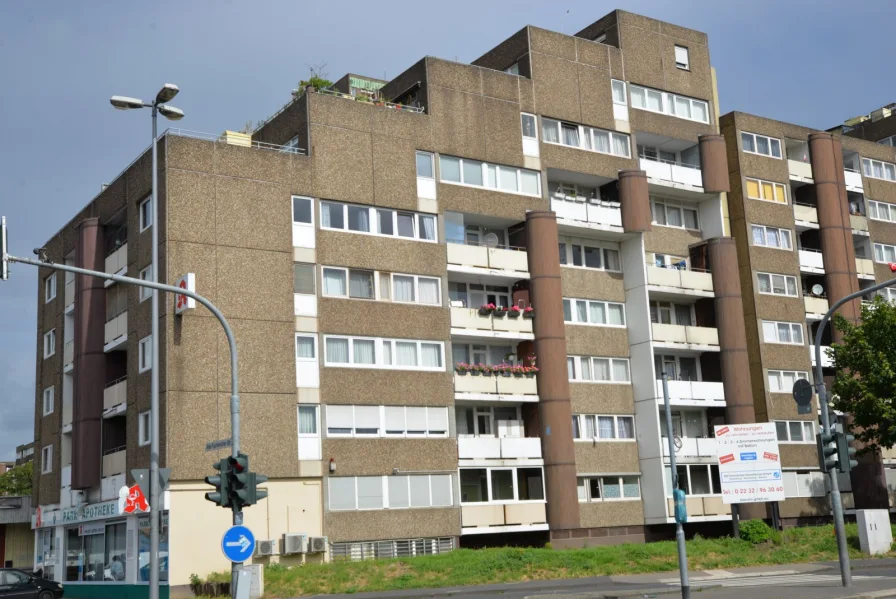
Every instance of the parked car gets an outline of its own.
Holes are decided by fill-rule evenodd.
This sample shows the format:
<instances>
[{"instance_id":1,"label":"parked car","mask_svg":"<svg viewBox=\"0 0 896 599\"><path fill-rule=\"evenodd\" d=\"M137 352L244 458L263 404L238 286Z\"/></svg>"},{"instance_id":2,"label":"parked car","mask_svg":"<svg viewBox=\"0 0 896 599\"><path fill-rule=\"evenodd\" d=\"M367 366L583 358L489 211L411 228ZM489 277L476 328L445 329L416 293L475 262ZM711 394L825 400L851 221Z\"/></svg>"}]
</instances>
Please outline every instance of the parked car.
<instances>
[{"instance_id":1,"label":"parked car","mask_svg":"<svg viewBox=\"0 0 896 599\"><path fill-rule=\"evenodd\" d=\"M63 585L57 582L49 580L21 570L0 568L0 599L57 599L63 597Z\"/></svg>"}]
</instances>

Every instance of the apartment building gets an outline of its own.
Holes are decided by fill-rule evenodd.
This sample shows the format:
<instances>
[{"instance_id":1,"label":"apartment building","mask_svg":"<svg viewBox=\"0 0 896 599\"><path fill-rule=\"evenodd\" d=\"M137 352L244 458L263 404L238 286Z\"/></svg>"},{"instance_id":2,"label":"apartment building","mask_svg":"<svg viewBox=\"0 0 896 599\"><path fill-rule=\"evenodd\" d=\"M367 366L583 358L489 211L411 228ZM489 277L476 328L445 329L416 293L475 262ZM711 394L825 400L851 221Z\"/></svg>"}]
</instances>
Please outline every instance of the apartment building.
<instances>
[{"instance_id":1,"label":"apartment building","mask_svg":"<svg viewBox=\"0 0 896 599\"><path fill-rule=\"evenodd\" d=\"M16 456L15 465L19 466L34 460L34 443L29 441L29 443L20 445L16 447Z\"/></svg>"},{"instance_id":2,"label":"apartment building","mask_svg":"<svg viewBox=\"0 0 896 599\"><path fill-rule=\"evenodd\" d=\"M767 204L743 200L755 177L771 185L768 207L788 212L795 183L786 167L767 174L740 145L740 129L769 138L775 132L739 114L720 117L706 34L616 10L572 36L527 26L468 65L427 56L389 82L348 74L328 90L305 89L252 134L205 135L171 129L160 138L159 223L151 223L149 154L141 155L46 244L50 259L142 278L150 274L150 227L159 226L161 279L170 282L192 272L198 292L216 304L232 324L239 348L243 447L256 471L269 475L267 499L246 511L246 522L265 543L256 562L378 557L440 552L460 546L549 541L556 547L641 540L666 533L673 520L667 435L672 434L691 525L721 530L732 517L720 494L713 425L780 419L793 444L782 449L789 493L780 510L793 524L827 512L824 498L806 502L815 447L798 443L814 432L814 418L800 420L777 392L809 368L808 350L759 343L766 326L745 314L803 326L801 240L792 222L755 221L790 228L790 252L771 265L749 242L744 223ZM170 297L162 302L159 364L152 364L148 296L143 290L40 270L36 409L35 561L73 597L148 580L148 519L117 513L117 493L148 460L149 371L160 367L161 463L172 472L162 507L164 581L181 588L191 575L226 568L217 542L230 514L205 501L203 478L224 452L206 450L206 443L229 436L229 354L217 321L201 309L175 315ZM97 573L116 556L124 556L126 580L101 582ZM674 431L665 430L660 373L669 373ZM844 138L842 146L881 161L890 149ZM781 281L792 302L773 302L767 314L758 307ZM858 282L831 267L804 275ZM766 507L742 506L741 517L766 517ZM327 540L317 545L282 537L301 534ZM753 268L777 278L753 282ZM788 202L778 207L776 181ZM779 387L766 390L772 368ZM790 152L781 133L777 153Z\"/></svg>"}]
</instances>

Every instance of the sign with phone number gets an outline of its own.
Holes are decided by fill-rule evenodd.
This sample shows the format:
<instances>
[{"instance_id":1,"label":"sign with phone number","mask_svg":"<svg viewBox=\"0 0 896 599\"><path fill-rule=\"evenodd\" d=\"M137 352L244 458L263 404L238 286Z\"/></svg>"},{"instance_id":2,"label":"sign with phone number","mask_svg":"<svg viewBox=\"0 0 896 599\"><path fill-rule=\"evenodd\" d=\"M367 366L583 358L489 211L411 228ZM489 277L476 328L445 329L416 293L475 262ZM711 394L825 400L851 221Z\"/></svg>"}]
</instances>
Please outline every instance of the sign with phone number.
<instances>
[{"instance_id":1,"label":"sign with phone number","mask_svg":"<svg viewBox=\"0 0 896 599\"><path fill-rule=\"evenodd\" d=\"M722 497L725 504L783 501L785 497L776 428L774 423L752 423L715 426L715 432Z\"/></svg>"}]
</instances>

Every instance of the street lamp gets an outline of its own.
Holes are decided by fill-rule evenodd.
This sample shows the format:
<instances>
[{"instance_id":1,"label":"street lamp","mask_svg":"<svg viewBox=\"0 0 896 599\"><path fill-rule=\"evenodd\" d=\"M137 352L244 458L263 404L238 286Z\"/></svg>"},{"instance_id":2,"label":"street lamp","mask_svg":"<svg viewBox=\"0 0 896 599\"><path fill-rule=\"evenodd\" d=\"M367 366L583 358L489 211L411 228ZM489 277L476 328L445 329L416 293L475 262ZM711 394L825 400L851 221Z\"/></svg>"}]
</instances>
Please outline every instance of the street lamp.
<instances>
[{"instance_id":1,"label":"street lamp","mask_svg":"<svg viewBox=\"0 0 896 599\"><path fill-rule=\"evenodd\" d=\"M150 427L151 447L149 484L150 488L150 554L149 558L150 576L150 599L159 599L159 545L161 497L159 481L159 340L159 309L157 289L153 288L151 298L151 352L152 358ZM150 108L152 119L152 179L150 224L152 228L151 235L151 270L149 280L153 283L158 283L158 203L157 118L158 112L170 120L178 120L184 117L184 111L166 104L178 94L179 89L175 84L166 83L158 92L154 101L150 103L135 98L123 96L113 96L109 101L115 109L124 110Z\"/></svg>"}]
</instances>

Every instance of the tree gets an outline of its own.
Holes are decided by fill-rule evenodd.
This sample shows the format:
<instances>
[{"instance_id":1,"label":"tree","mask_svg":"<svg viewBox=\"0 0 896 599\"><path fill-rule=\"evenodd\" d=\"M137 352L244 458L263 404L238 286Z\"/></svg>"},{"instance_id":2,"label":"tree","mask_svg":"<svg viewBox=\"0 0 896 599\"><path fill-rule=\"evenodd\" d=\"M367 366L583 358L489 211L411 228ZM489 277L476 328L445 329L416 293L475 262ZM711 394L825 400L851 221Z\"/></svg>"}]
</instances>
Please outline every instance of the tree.
<instances>
[{"instance_id":1,"label":"tree","mask_svg":"<svg viewBox=\"0 0 896 599\"><path fill-rule=\"evenodd\" d=\"M854 436L868 447L865 451L872 451L879 447L889 448L896 444L896 304L892 304L880 296L871 303L862 305L862 324L853 324L837 313L834 318L834 326L843 333L842 343L832 345L831 355L837 372L832 388L832 408L849 413L853 416Z\"/></svg>"},{"instance_id":2,"label":"tree","mask_svg":"<svg viewBox=\"0 0 896 599\"><path fill-rule=\"evenodd\" d=\"M33 463L29 462L19 466L15 467L0 475L0 496L12 496L31 495L32 490L33 468Z\"/></svg>"}]
</instances>

